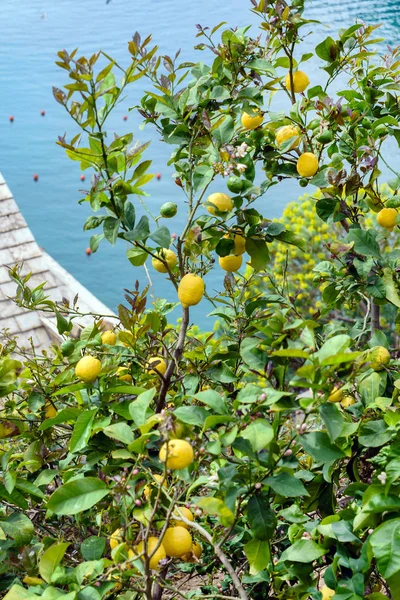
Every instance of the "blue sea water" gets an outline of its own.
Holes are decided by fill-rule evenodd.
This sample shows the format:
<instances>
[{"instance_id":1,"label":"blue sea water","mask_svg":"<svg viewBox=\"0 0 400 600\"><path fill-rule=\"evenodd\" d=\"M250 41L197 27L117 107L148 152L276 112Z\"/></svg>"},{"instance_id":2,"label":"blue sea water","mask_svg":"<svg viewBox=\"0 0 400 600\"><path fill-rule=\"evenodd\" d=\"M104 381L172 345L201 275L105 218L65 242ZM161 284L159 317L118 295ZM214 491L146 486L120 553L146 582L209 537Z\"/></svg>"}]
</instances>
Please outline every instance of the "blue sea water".
<instances>
[{"instance_id":1,"label":"blue sea water","mask_svg":"<svg viewBox=\"0 0 400 600\"><path fill-rule=\"evenodd\" d=\"M104 242L97 253L87 258L85 252L91 232L83 232L82 227L89 210L86 206L78 206L85 184L80 181L79 167L65 156L63 150L55 145L56 136L66 133L69 139L75 130L69 117L52 96L52 85L60 87L68 81L65 73L54 64L58 50L78 47L81 54L87 55L102 49L123 64L129 65L127 42L137 29L144 37L151 33L161 52L171 54L181 47L181 60L208 60L204 54L194 50L196 23L212 26L222 21L241 26L258 21L250 12L250 2L246 0L188 2L183 0L112 0L107 4L105 0L1 0L0 85L0 168L39 244L83 284L112 309L123 299L123 288L132 289L137 278L143 287L148 282L144 270L132 267L125 257L125 246L122 242L113 247ZM305 40L306 49L328 32L333 36L339 28L351 25L357 18L370 23L382 23L379 33L393 46L399 43L400 19L400 0L309 0L306 15L311 19L317 19L329 25L330 30L318 25L313 26L313 35ZM164 201L176 201L183 212L183 199L172 178L172 169L166 166L171 148L161 143L150 128L139 129L140 117L127 109L137 103L142 92L149 86L142 81L130 88L129 97L119 106L110 120L109 131L120 134L132 130L136 139L153 141L146 155L153 160L152 171L161 173L161 180L154 180L148 187L150 209L156 214ZM290 182L283 187L273 188L262 201L263 211L268 218L279 217L286 203L296 198L301 191L297 184ZM176 299L172 286L165 284L165 278L152 271L153 295ZM206 326L206 315L212 307L204 301L193 312L193 318L199 324ZM209 291L222 289L223 273L217 270L207 281ZM312 83L317 83L321 75L316 63L309 61L308 70ZM183 216L174 219L174 231L179 233L183 224ZM33 182L33 173L39 174L39 182ZM9 123L9 115L14 115L14 123ZM128 120L123 122L123 115L129 115Z\"/></svg>"}]
</instances>

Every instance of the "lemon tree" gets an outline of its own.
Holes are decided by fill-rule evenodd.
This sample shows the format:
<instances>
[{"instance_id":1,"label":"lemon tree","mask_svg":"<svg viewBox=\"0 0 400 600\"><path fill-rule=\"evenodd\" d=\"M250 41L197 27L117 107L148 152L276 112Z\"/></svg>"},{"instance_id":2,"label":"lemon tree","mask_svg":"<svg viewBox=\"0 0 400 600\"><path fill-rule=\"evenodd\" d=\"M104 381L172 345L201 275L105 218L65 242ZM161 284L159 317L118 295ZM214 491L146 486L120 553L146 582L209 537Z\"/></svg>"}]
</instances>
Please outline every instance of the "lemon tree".
<instances>
[{"instance_id":1,"label":"lemon tree","mask_svg":"<svg viewBox=\"0 0 400 600\"><path fill-rule=\"evenodd\" d=\"M78 301L54 302L16 266L11 269L19 306L53 315L61 341L42 353L22 347L5 331L0 345L0 595L7 600L64 598L68 600L194 598L285 599L398 600L400 587L399 534L399 288L398 218L400 179L394 157L386 152L387 140L399 145L399 48L387 48L383 57L371 48L376 45L375 25L354 24L321 40L312 53L303 54L302 41L309 29L302 0L273 3L251 1L251 8L261 27L197 26L199 63L179 63L179 55L163 56L137 33L129 40L127 66L117 64L105 51L82 57L78 51L59 51L57 63L69 82L53 94L81 131L57 139L69 158L94 174L83 202L91 212L84 224L94 253L102 243L124 242L132 268L160 271L176 296L170 303L135 284L113 315L92 314L92 322L82 329ZM148 144L133 144L132 134L109 136L107 119L129 88L143 78L147 81L139 105L133 108L170 148L177 193L173 203L161 202L158 216L146 208L146 186L152 178ZM282 219L270 220L261 209L288 177L310 192L285 208ZM193 321L192 306L207 302L219 322L214 331L202 331ZM221 274L221 290L209 289L206 276L213 269ZM183 230L173 236L168 227L177 213L185 216ZM316 82L306 71L311 56L322 70ZM382 163L394 176L384 187ZM177 324L170 317L176 307L181 312Z\"/></svg>"}]
</instances>

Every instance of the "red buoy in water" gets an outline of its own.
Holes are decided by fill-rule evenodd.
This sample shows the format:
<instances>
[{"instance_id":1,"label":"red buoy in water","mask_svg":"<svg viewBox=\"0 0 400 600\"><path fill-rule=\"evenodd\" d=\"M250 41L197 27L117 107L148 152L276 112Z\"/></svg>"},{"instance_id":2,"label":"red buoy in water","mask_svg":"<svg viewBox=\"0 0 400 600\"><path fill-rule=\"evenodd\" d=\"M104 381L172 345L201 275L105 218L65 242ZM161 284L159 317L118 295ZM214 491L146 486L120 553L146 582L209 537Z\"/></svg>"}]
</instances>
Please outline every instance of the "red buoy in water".
<instances>
[{"instance_id":1,"label":"red buoy in water","mask_svg":"<svg viewBox=\"0 0 400 600\"><path fill-rule=\"evenodd\" d=\"M41 110L40 114L42 115L40 116L45 116L45 111L43 110Z\"/></svg>"},{"instance_id":2,"label":"red buoy in water","mask_svg":"<svg viewBox=\"0 0 400 600\"><path fill-rule=\"evenodd\" d=\"M85 175L83 174L80 175L80 180L83 181L85 181Z\"/></svg>"},{"instance_id":3,"label":"red buoy in water","mask_svg":"<svg viewBox=\"0 0 400 600\"><path fill-rule=\"evenodd\" d=\"M33 179L36 183L39 179L39 178L38 174L34 174L33 177Z\"/></svg>"},{"instance_id":4,"label":"red buoy in water","mask_svg":"<svg viewBox=\"0 0 400 600\"><path fill-rule=\"evenodd\" d=\"M158 181L159 180L161 179L161 173L157 173L156 177Z\"/></svg>"},{"instance_id":5,"label":"red buoy in water","mask_svg":"<svg viewBox=\"0 0 400 600\"><path fill-rule=\"evenodd\" d=\"M14 122L14 116L12 115L10 115L9 120L11 123Z\"/></svg>"},{"instance_id":6,"label":"red buoy in water","mask_svg":"<svg viewBox=\"0 0 400 600\"><path fill-rule=\"evenodd\" d=\"M127 121L128 118L127 115L124 115L123 118L124 121Z\"/></svg>"},{"instance_id":7,"label":"red buoy in water","mask_svg":"<svg viewBox=\"0 0 400 600\"><path fill-rule=\"evenodd\" d=\"M86 248L86 253L88 256L91 255L92 252L90 248Z\"/></svg>"}]
</instances>

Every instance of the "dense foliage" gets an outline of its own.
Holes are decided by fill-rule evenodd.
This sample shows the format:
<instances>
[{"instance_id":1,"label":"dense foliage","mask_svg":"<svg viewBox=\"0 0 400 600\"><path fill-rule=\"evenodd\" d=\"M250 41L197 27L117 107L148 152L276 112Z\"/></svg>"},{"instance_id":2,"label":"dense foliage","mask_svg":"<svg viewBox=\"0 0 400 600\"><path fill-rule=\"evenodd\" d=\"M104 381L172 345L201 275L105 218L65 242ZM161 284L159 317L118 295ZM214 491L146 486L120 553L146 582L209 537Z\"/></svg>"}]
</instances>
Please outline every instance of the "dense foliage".
<instances>
[{"instance_id":1,"label":"dense foliage","mask_svg":"<svg viewBox=\"0 0 400 600\"><path fill-rule=\"evenodd\" d=\"M356 24L319 43L312 54L301 55L301 41L313 25L303 17L304 0L252 2L252 12L260 19L260 30L196 27L205 62L178 64L178 57L162 56L136 33L128 45L130 61L126 70L102 51L88 58L62 50L57 63L71 82L53 93L80 129L72 139L58 138L68 157L93 172L90 191L83 199L93 210L84 229L103 229L90 238L93 253L103 241L125 241L131 265L161 271L178 293L175 305L159 299L150 306L146 290L128 290L115 318L94 314L91 326L80 328L79 299L55 305L40 286L33 289L17 264L11 274L18 285L16 302L27 308L56 314L61 343L40 354L22 349L6 334L0 352L1 437L0 506L0 588L6 600L69 600L201 598L352 600L400 599L400 496L398 321L400 252L396 250L400 177L384 153L386 139L399 141L399 50L388 48L384 57L373 51L375 27ZM107 119L122 96L140 78L147 78L149 90L135 109L172 149L170 162L176 171L177 203L163 205L155 218L147 208L145 186L152 179L146 145L133 144L132 135L107 136ZM303 203L290 207L281 221L268 220L255 201L287 177L312 190ZM221 325L213 334L202 333L191 324L189 307L203 300L205 273L222 267L226 272L223 291L205 290ZM320 61L323 84L309 81L302 65L312 58ZM178 211L187 213L185 228L174 240L166 224ZM383 161L395 178L383 189L379 169ZM177 304L183 313L176 327L167 318ZM218 194L207 195L210 183L220 185ZM248 257L246 274L239 270L246 252Z\"/></svg>"}]
</instances>

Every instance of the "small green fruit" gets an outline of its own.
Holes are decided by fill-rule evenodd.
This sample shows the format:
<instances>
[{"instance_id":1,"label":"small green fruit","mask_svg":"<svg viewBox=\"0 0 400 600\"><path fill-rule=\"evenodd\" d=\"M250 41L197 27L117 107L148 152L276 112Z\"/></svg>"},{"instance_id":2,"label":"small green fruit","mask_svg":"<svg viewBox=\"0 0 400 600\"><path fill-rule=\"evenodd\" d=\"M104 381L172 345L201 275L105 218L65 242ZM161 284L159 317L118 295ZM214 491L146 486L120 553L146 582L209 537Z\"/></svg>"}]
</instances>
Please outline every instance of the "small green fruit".
<instances>
[{"instance_id":1,"label":"small green fruit","mask_svg":"<svg viewBox=\"0 0 400 600\"><path fill-rule=\"evenodd\" d=\"M318 136L317 137L317 141L322 144L326 144L332 142L334 137L334 134L332 130L325 130Z\"/></svg>"},{"instance_id":2,"label":"small green fruit","mask_svg":"<svg viewBox=\"0 0 400 600\"><path fill-rule=\"evenodd\" d=\"M309 182L307 178L301 178L299 181L300 186L303 187L307 187L307 186Z\"/></svg>"},{"instance_id":3,"label":"small green fruit","mask_svg":"<svg viewBox=\"0 0 400 600\"><path fill-rule=\"evenodd\" d=\"M73 342L70 340L65 340L60 346L60 348L62 355L66 357L70 356L73 352L75 347Z\"/></svg>"},{"instance_id":4,"label":"small green fruit","mask_svg":"<svg viewBox=\"0 0 400 600\"><path fill-rule=\"evenodd\" d=\"M178 208L177 204L171 202L167 202L162 205L160 209L160 213L161 217L166 218L170 218L174 217L177 213Z\"/></svg>"},{"instance_id":5,"label":"small green fruit","mask_svg":"<svg viewBox=\"0 0 400 600\"><path fill-rule=\"evenodd\" d=\"M233 193L238 194L242 191L244 182L241 178L233 175L231 176L230 176L227 182L227 186L229 191Z\"/></svg>"}]
</instances>

